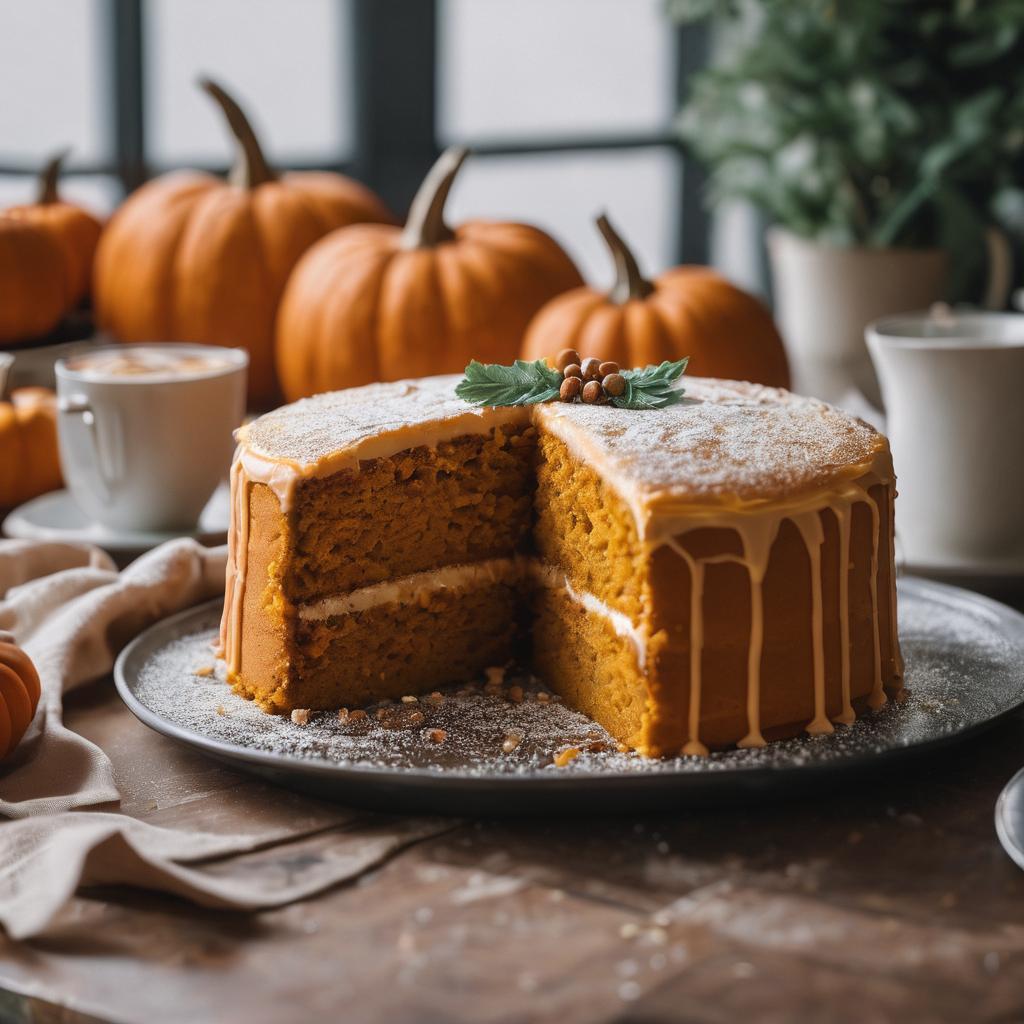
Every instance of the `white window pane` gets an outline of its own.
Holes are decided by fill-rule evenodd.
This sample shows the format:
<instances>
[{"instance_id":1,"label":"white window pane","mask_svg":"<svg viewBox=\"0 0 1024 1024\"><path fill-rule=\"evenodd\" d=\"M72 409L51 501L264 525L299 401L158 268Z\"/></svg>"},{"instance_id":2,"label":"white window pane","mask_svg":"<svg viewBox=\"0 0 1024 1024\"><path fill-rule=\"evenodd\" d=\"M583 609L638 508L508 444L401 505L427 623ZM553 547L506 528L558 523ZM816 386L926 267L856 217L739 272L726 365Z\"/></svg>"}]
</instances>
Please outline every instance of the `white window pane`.
<instances>
[{"instance_id":1,"label":"white window pane","mask_svg":"<svg viewBox=\"0 0 1024 1024\"><path fill-rule=\"evenodd\" d=\"M613 274L612 261L593 221L604 210L632 247L644 272L652 276L674 263L681 182L678 159L671 151L656 149L636 151L470 158L460 175L449 204L449 220L453 223L472 217L526 221L549 231L567 250L589 283L599 286L610 285Z\"/></svg>"},{"instance_id":2,"label":"white window pane","mask_svg":"<svg viewBox=\"0 0 1024 1024\"><path fill-rule=\"evenodd\" d=\"M109 150L104 111L108 81L107 60L101 42L101 18L108 5L97 0L8 0L0 5L0 152L6 158L29 162L40 161L64 146L72 147L72 161L101 161Z\"/></svg>"},{"instance_id":3,"label":"white window pane","mask_svg":"<svg viewBox=\"0 0 1024 1024\"><path fill-rule=\"evenodd\" d=\"M60 184L60 198L80 204L98 216L107 217L122 199L122 189L118 179L104 175L75 175L62 178ZM35 177L27 175L0 175L0 209L15 205L34 203L37 197L38 182Z\"/></svg>"},{"instance_id":4,"label":"white window pane","mask_svg":"<svg viewBox=\"0 0 1024 1024\"><path fill-rule=\"evenodd\" d=\"M674 114L673 79L673 29L664 12L664 0L443 0L440 9L440 131L445 140L576 135L595 133L660 131L668 126Z\"/></svg>"},{"instance_id":5,"label":"white window pane","mask_svg":"<svg viewBox=\"0 0 1024 1024\"><path fill-rule=\"evenodd\" d=\"M711 218L710 244L712 265L732 281L744 289L767 299L764 260L763 237L764 225L758 212L751 204L741 201L732 201L719 204Z\"/></svg>"},{"instance_id":6,"label":"white window pane","mask_svg":"<svg viewBox=\"0 0 1024 1024\"><path fill-rule=\"evenodd\" d=\"M236 98L253 122L269 160L284 170L291 161L338 161L350 152L352 137L349 22L348 4L329 0L149 0L145 8L147 51L147 156L158 164L227 163L234 152L227 131L211 100L194 83L202 74L216 79Z\"/></svg>"}]
</instances>

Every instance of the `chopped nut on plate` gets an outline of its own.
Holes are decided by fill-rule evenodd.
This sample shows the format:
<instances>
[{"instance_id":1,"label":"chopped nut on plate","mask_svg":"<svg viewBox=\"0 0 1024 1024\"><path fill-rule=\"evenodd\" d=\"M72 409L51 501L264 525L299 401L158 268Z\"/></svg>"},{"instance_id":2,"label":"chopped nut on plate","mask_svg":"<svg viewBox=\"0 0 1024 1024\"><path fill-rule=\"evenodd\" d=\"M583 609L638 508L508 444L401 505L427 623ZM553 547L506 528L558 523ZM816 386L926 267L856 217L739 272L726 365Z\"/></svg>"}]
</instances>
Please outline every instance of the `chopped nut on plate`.
<instances>
[{"instance_id":1,"label":"chopped nut on plate","mask_svg":"<svg viewBox=\"0 0 1024 1024\"><path fill-rule=\"evenodd\" d=\"M291 712L291 720L294 724L303 725L308 724L310 717L310 709L293 709Z\"/></svg>"},{"instance_id":2,"label":"chopped nut on plate","mask_svg":"<svg viewBox=\"0 0 1024 1024\"><path fill-rule=\"evenodd\" d=\"M505 738L502 745L502 748L505 753L510 753L516 749L522 741L522 735L517 733L508 733Z\"/></svg>"}]
</instances>

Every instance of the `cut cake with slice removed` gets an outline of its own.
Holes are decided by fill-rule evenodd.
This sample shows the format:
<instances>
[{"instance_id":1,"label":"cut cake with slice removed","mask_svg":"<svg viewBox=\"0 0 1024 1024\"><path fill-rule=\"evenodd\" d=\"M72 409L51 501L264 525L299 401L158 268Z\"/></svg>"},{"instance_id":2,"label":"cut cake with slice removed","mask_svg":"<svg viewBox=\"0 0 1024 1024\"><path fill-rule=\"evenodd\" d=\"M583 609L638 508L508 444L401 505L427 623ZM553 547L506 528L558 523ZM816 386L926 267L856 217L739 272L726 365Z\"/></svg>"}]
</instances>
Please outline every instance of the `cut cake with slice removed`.
<instances>
[{"instance_id":1,"label":"cut cake with slice removed","mask_svg":"<svg viewBox=\"0 0 1024 1024\"><path fill-rule=\"evenodd\" d=\"M682 403L644 411L561 403L524 407L476 408L456 398L454 375L364 386L307 399L268 414L242 429L232 475L232 515L222 645L232 685L270 712L351 706L437 689L513 659L533 668L550 687L630 746L648 755L695 754L734 744L753 745L801 731L826 733L899 690L902 673L896 630L893 555L894 479L887 441L869 426L823 403L751 384L690 378Z\"/></svg>"}]
</instances>

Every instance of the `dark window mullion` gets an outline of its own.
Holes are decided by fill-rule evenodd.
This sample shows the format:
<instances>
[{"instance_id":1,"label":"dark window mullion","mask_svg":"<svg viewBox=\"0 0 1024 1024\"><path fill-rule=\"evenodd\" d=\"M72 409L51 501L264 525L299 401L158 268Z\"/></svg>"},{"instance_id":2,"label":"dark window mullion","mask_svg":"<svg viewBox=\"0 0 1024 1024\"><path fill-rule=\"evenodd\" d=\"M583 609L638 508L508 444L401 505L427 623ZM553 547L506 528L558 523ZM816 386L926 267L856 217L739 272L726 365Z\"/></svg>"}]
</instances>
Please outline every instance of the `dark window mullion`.
<instances>
[{"instance_id":1,"label":"dark window mullion","mask_svg":"<svg viewBox=\"0 0 1024 1024\"><path fill-rule=\"evenodd\" d=\"M355 115L356 146L353 162L357 176L377 192L394 211L405 211L420 181L438 154L436 123L436 55L437 49L436 0L352 0Z\"/></svg>"},{"instance_id":2,"label":"dark window mullion","mask_svg":"<svg viewBox=\"0 0 1024 1024\"><path fill-rule=\"evenodd\" d=\"M143 50L143 14L141 0L108 0L110 32L112 51L110 63L110 108L113 112L113 144L118 176L126 193L136 188L146 180Z\"/></svg>"},{"instance_id":3,"label":"dark window mullion","mask_svg":"<svg viewBox=\"0 0 1024 1024\"><path fill-rule=\"evenodd\" d=\"M677 257L680 263L707 264L710 252L710 220L705 202L706 175L702 166L692 159L681 159L682 185L677 236ZM689 78L692 73L706 64L710 42L706 25L676 27L675 41L676 101L680 106L687 91Z\"/></svg>"},{"instance_id":4,"label":"dark window mullion","mask_svg":"<svg viewBox=\"0 0 1024 1024\"><path fill-rule=\"evenodd\" d=\"M678 138L670 133L633 136L618 134L561 139L539 139L519 138L512 140L479 139L465 142L476 156L506 156L594 151L613 151L664 147L679 149Z\"/></svg>"}]
</instances>

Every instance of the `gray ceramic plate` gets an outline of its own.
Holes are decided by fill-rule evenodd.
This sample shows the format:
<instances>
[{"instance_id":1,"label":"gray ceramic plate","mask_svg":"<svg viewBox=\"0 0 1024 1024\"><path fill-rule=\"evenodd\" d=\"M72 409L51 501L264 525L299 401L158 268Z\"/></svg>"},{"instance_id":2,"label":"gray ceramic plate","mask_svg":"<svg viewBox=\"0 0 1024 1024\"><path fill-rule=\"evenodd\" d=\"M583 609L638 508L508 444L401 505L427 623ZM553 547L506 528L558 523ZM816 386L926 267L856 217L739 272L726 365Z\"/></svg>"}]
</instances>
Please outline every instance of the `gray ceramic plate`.
<instances>
[{"instance_id":1,"label":"gray ceramic plate","mask_svg":"<svg viewBox=\"0 0 1024 1024\"><path fill-rule=\"evenodd\" d=\"M542 697L524 680L525 698L515 702L517 680L443 694L443 698L396 705L358 722L340 723L335 713L312 714L307 725L267 714L235 695L219 677L196 673L214 666L212 648L221 602L209 603L160 622L132 642L116 661L115 678L121 696L137 718L157 731L244 770L297 789L382 810L410 809L472 815L633 811L786 796L839 781L841 776L888 767L893 758L923 752L978 731L1024 703L1024 616L989 599L942 584L907 577L899 582L900 628L910 698L825 737L807 737L771 744L762 750L733 750L702 757L653 761L616 751L609 737L584 717ZM570 746L581 753L563 767L552 762Z\"/></svg>"}]
</instances>

